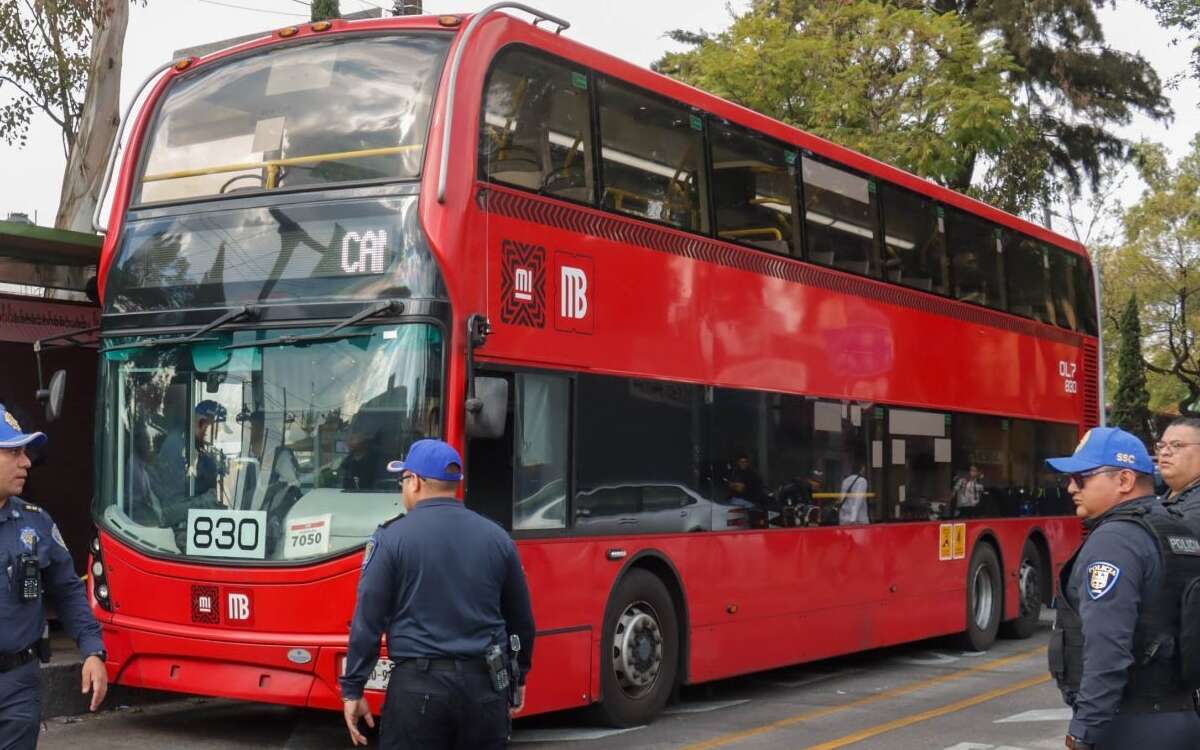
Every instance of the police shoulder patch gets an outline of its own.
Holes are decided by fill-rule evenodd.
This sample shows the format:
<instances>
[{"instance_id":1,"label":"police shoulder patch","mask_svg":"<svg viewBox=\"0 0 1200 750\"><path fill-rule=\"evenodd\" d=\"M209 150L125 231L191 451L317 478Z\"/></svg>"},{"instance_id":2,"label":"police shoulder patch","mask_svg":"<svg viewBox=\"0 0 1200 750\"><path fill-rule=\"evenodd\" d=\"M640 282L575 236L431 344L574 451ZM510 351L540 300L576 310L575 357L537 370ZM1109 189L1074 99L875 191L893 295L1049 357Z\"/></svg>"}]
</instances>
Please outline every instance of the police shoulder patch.
<instances>
[{"instance_id":1,"label":"police shoulder patch","mask_svg":"<svg viewBox=\"0 0 1200 750\"><path fill-rule=\"evenodd\" d=\"M29 552L33 552L39 538L36 530L30 527L24 527L20 533L20 540L25 547Z\"/></svg>"},{"instance_id":2,"label":"police shoulder patch","mask_svg":"<svg viewBox=\"0 0 1200 750\"><path fill-rule=\"evenodd\" d=\"M373 538L366 543L362 567L365 570L373 558L377 545L377 541Z\"/></svg>"},{"instance_id":3,"label":"police shoulder patch","mask_svg":"<svg viewBox=\"0 0 1200 750\"><path fill-rule=\"evenodd\" d=\"M1099 561L1089 565L1087 569L1087 589L1091 600L1097 600L1103 597L1111 591L1119 579L1121 572L1119 567L1109 562Z\"/></svg>"},{"instance_id":4,"label":"police shoulder patch","mask_svg":"<svg viewBox=\"0 0 1200 750\"><path fill-rule=\"evenodd\" d=\"M56 524L52 525L52 538L57 543L65 550L69 551L62 535Z\"/></svg>"}]
</instances>

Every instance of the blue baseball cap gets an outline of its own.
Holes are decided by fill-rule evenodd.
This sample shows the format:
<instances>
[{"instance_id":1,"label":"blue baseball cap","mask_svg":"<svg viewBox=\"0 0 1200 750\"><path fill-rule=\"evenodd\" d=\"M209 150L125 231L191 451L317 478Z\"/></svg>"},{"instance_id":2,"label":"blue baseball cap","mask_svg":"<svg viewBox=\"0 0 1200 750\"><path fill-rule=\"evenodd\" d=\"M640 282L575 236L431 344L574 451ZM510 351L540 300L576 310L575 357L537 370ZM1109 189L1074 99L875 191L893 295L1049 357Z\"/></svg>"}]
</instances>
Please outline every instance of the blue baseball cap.
<instances>
[{"instance_id":1,"label":"blue baseball cap","mask_svg":"<svg viewBox=\"0 0 1200 750\"><path fill-rule=\"evenodd\" d=\"M47 436L41 432L24 433L17 419L8 411L4 405L0 403L0 448L38 447L47 441Z\"/></svg>"},{"instance_id":2,"label":"blue baseball cap","mask_svg":"<svg viewBox=\"0 0 1200 750\"><path fill-rule=\"evenodd\" d=\"M194 411L198 417L208 419L211 421L218 421L224 418L227 410L222 405L215 401L210 399L206 399L201 401L195 406Z\"/></svg>"},{"instance_id":3,"label":"blue baseball cap","mask_svg":"<svg viewBox=\"0 0 1200 750\"><path fill-rule=\"evenodd\" d=\"M1093 428L1086 433L1072 456L1047 459L1046 463L1055 470L1062 473L1080 473L1103 467L1127 469L1146 474L1153 474L1154 465L1143 442L1133 434L1117 428Z\"/></svg>"},{"instance_id":4,"label":"blue baseball cap","mask_svg":"<svg viewBox=\"0 0 1200 750\"><path fill-rule=\"evenodd\" d=\"M424 439L415 442L411 445L404 460L395 460L388 463L387 470L394 473L409 471L423 478L455 482L463 480L461 468L463 464L460 454L445 441L434 439ZM458 469L452 469L450 465L456 465Z\"/></svg>"}]
</instances>

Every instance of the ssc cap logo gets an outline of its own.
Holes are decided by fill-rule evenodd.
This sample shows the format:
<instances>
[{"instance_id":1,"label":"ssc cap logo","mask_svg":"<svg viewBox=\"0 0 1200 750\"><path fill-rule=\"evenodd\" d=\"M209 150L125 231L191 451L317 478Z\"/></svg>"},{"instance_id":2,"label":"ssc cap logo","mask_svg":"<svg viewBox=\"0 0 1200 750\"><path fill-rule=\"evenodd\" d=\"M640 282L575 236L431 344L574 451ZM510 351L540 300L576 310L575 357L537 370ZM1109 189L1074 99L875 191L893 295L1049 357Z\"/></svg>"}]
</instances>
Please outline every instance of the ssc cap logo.
<instances>
[{"instance_id":1,"label":"ssc cap logo","mask_svg":"<svg viewBox=\"0 0 1200 750\"><path fill-rule=\"evenodd\" d=\"M1121 570L1115 565L1108 562L1101 561L1090 564L1087 569L1088 579L1088 594L1092 600L1097 600L1103 597L1112 590L1120 576Z\"/></svg>"}]
</instances>

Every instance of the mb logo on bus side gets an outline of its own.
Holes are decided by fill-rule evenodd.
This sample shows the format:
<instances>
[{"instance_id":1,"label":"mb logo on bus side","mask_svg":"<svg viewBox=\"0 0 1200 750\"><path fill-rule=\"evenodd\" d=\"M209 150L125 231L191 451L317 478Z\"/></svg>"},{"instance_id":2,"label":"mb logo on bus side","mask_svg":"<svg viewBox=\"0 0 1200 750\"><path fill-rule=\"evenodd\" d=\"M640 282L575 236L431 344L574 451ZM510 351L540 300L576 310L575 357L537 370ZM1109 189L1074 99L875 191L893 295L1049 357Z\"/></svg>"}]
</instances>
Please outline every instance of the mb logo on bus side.
<instances>
[{"instance_id":1,"label":"mb logo on bus side","mask_svg":"<svg viewBox=\"0 0 1200 750\"><path fill-rule=\"evenodd\" d=\"M545 328L547 300L546 287L546 250L544 246L506 240L502 241L501 320L505 324ZM554 259L553 275L556 285L555 328L559 331L590 334L594 331L594 266L591 257L563 252L557 252Z\"/></svg>"}]
</instances>

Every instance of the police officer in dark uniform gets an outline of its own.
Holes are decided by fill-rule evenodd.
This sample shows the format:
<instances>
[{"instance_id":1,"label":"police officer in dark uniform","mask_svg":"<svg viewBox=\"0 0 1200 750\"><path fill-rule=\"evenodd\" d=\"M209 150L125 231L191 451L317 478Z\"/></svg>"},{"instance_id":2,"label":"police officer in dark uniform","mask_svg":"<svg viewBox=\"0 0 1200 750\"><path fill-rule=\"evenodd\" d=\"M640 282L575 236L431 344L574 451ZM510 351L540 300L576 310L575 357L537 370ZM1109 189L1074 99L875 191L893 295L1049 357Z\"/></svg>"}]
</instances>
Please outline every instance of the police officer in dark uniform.
<instances>
[{"instance_id":1,"label":"police officer in dark uniform","mask_svg":"<svg viewBox=\"0 0 1200 750\"><path fill-rule=\"evenodd\" d=\"M96 711L107 693L106 656L99 626L90 609L84 585L74 571L72 560L56 525L45 511L17 496L23 490L31 463L27 449L38 447L47 440L43 432L24 433L18 421L0 403L0 564L5 572L0 598L0 750L30 750L37 747L41 716L39 655L49 655L38 648L45 629L44 595L52 596L67 632L75 639L85 660L82 671L82 693L92 693L91 710Z\"/></svg>"},{"instance_id":2,"label":"police officer in dark uniform","mask_svg":"<svg viewBox=\"0 0 1200 750\"><path fill-rule=\"evenodd\" d=\"M1155 446L1158 459L1158 466L1168 489L1162 500L1169 508L1183 517L1195 528L1200 521L1200 419L1192 417L1181 417L1171 422Z\"/></svg>"},{"instance_id":3,"label":"police officer in dark uniform","mask_svg":"<svg viewBox=\"0 0 1200 750\"><path fill-rule=\"evenodd\" d=\"M379 657L381 633L387 631L388 656L394 663L381 716L381 746L390 750L487 750L506 747L510 716L524 705L524 681L531 665L535 625L526 581L514 542L500 526L468 509L455 497L462 474L462 461L457 451L443 441L426 439L413 443L405 460L388 463L388 471L399 474L407 514L382 525L367 544L350 635L345 674L341 681L346 721L354 745L367 744L358 726L359 718L375 726L362 690ZM489 669L488 653L504 655L504 664L513 662L510 635L518 638L517 675L504 671L514 687L510 692L496 683L505 677Z\"/></svg>"},{"instance_id":4,"label":"police officer in dark uniform","mask_svg":"<svg viewBox=\"0 0 1200 750\"><path fill-rule=\"evenodd\" d=\"M1115 428L1095 428L1086 434L1073 456L1047 460L1055 470L1069 475L1068 490L1090 534L1060 575L1055 628L1050 641L1050 669L1073 712L1066 740L1067 749L1126 750L1142 746L1163 750L1194 750L1200 747L1200 720L1191 693L1183 683L1179 654L1180 604L1186 582L1200 574L1200 543L1181 521L1168 513L1153 493L1153 463L1138 437Z\"/></svg>"}]
</instances>

